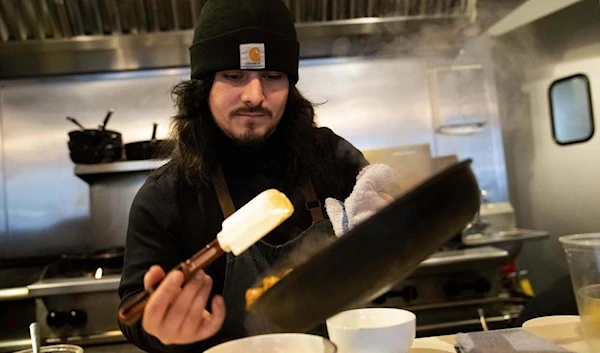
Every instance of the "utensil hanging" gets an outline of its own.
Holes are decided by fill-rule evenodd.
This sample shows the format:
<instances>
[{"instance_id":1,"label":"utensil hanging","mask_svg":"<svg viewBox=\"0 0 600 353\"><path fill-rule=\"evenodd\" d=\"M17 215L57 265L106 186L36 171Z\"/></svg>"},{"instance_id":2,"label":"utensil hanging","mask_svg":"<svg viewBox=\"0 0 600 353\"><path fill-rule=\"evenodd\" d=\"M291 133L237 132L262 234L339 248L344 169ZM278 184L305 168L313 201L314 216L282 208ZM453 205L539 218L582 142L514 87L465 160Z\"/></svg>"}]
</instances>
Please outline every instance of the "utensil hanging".
<instances>
[{"instance_id":1,"label":"utensil hanging","mask_svg":"<svg viewBox=\"0 0 600 353\"><path fill-rule=\"evenodd\" d=\"M78 122L75 118L71 117L66 117L66 119L70 121L76 125L81 128L82 131L86 130L85 129L85 127Z\"/></svg>"}]
</instances>

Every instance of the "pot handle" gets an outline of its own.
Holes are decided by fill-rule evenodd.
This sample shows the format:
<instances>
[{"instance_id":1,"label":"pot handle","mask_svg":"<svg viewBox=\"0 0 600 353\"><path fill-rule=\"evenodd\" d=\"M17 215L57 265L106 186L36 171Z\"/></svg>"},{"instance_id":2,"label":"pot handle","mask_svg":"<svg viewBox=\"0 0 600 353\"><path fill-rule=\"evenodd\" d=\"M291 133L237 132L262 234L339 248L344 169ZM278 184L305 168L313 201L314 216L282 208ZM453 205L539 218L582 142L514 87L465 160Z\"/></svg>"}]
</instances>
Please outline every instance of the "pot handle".
<instances>
[{"instance_id":1,"label":"pot handle","mask_svg":"<svg viewBox=\"0 0 600 353\"><path fill-rule=\"evenodd\" d=\"M157 123L153 123L153 130L151 140L153 141L157 140L156 139Z\"/></svg>"}]
</instances>

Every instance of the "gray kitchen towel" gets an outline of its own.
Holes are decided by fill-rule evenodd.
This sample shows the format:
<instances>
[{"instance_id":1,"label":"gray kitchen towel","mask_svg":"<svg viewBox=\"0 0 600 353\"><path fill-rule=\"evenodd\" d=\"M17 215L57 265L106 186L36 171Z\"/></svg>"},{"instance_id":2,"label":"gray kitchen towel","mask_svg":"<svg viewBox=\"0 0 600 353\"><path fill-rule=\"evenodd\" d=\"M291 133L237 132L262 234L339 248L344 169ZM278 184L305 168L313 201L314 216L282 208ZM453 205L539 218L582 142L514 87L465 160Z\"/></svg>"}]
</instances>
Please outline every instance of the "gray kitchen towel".
<instances>
[{"instance_id":1,"label":"gray kitchen towel","mask_svg":"<svg viewBox=\"0 0 600 353\"><path fill-rule=\"evenodd\" d=\"M503 329L483 332L461 333L456 336L456 341L455 348L458 353L573 353L556 345L543 338L521 329Z\"/></svg>"}]
</instances>

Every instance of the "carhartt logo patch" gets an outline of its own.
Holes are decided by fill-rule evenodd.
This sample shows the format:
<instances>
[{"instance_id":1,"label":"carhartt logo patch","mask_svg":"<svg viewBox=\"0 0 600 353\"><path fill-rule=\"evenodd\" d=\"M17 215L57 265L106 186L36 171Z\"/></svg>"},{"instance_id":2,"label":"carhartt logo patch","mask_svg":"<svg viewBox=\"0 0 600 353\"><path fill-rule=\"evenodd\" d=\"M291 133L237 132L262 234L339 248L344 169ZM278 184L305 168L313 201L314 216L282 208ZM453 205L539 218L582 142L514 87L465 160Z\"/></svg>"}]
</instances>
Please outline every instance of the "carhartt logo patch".
<instances>
[{"instance_id":1,"label":"carhartt logo patch","mask_svg":"<svg viewBox=\"0 0 600 353\"><path fill-rule=\"evenodd\" d=\"M240 69L265 69L265 48L264 43L248 43L246 44L240 44Z\"/></svg>"}]
</instances>

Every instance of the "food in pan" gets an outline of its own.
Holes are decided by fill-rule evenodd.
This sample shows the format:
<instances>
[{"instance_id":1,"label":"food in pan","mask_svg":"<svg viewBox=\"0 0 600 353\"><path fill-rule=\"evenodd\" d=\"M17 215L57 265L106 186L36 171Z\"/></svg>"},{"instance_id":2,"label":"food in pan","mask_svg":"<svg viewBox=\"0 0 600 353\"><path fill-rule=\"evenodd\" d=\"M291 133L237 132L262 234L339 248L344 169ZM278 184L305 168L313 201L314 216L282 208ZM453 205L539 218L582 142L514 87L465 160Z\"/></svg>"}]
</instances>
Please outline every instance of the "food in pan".
<instances>
[{"instance_id":1,"label":"food in pan","mask_svg":"<svg viewBox=\"0 0 600 353\"><path fill-rule=\"evenodd\" d=\"M265 292L293 270L291 269L286 269L282 274L278 276L276 275L272 275L264 277L262 281L262 285L259 287L249 288L246 292L246 308L250 308L253 303Z\"/></svg>"}]
</instances>

